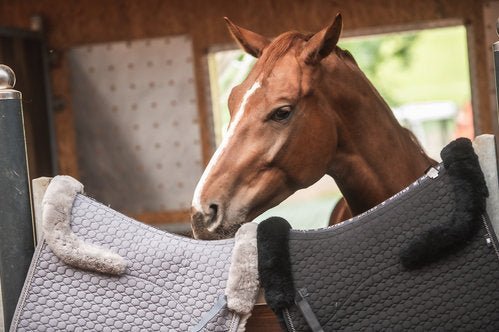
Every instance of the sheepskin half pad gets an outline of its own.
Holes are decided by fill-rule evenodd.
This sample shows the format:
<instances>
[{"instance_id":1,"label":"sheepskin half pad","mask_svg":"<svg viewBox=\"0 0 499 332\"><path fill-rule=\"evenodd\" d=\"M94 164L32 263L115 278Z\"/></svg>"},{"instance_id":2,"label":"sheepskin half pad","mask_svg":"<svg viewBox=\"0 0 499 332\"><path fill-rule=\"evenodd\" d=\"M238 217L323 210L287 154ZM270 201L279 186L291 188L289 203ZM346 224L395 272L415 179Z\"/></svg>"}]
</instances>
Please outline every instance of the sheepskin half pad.
<instances>
[{"instance_id":1,"label":"sheepskin half pad","mask_svg":"<svg viewBox=\"0 0 499 332\"><path fill-rule=\"evenodd\" d=\"M249 224L242 226L234 239L215 241L201 241L166 233L133 220L82 194L83 185L68 176L57 176L50 183L43 201L43 239L37 247L13 320L11 331L101 331L105 330L114 331L242 331L256 299L259 286L258 282L256 236L256 225Z\"/></svg>"},{"instance_id":2,"label":"sheepskin half pad","mask_svg":"<svg viewBox=\"0 0 499 332\"><path fill-rule=\"evenodd\" d=\"M459 331L499 331L499 261L496 237L487 217L485 206L488 190L476 155L469 140L459 138L442 150L443 163L436 168L438 176L424 176L403 191L368 212L333 227L310 231L289 230L289 226L285 220L273 218L260 224L257 231L260 281L264 288L267 302L279 316L284 326L291 331L413 331L418 330Z\"/></svg>"}]
</instances>

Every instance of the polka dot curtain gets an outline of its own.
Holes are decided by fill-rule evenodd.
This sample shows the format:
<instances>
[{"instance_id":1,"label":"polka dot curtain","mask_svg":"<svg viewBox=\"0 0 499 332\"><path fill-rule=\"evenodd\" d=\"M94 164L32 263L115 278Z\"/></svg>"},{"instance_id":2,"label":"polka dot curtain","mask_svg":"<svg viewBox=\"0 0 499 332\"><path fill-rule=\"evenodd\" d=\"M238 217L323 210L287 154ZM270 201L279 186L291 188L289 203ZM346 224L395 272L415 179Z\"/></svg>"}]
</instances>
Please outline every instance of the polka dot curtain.
<instances>
[{"instance_id":1,"label":"polka dot curtain","mask_svg":"<svg viewBox=\"0 0 499 332\"><path fill-rule=\"evenodd\" d=\"M137 213L188 209L196 183L202 172L202 159L192 58L192 46L190 38L183 36L111 43L78 47L69 51L69 59L71 76L72 104L74 112L79 166L81 178L89 194L99 200L108 203L113 207L126 213Z\"/></svg>"}]
</instances>

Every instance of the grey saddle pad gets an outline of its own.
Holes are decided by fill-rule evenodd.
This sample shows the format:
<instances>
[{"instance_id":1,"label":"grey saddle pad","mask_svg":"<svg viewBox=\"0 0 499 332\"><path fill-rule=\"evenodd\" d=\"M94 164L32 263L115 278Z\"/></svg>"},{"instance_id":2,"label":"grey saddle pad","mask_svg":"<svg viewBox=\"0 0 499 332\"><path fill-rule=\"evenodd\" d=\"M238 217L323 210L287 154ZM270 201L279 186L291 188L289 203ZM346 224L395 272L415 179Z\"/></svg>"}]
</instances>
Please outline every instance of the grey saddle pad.
<instances>
[{"instance_id":1,"label":"grey saddle pad","mask_svg":"<svg viewBox=\"0 0 499 332\"><path fill-rule=\"evenodd\" d=\"M43 201L43 240L37 247L13 321L10 331L242 331L250 313L258 291L256 237L256 225L243 226L234 239L215 241L199 241L166 233L135 221L81 194L83 186L70 177L59 176L53 179L48 188Z\"/></svg>"},{"instance_id":2,"label":"grey saddle pad","mask_svg":"<svg viewBox=\"0 0 499 332\"><path fill-rule=\"evenodd\" d=\"M360 216L330 228L308 231L291 231L288 222L279 218L272 218L259 224L257 232L260 280L265 292L267 302L278 315L287 329L293 331L499 331L499 262L496 239L485 214L485 199L488 193L477 159L469 140L460 139L453 142L442 151L443 165L437 166L438 176L434 170L394 197Z\"/></svg>"}]
</instances>

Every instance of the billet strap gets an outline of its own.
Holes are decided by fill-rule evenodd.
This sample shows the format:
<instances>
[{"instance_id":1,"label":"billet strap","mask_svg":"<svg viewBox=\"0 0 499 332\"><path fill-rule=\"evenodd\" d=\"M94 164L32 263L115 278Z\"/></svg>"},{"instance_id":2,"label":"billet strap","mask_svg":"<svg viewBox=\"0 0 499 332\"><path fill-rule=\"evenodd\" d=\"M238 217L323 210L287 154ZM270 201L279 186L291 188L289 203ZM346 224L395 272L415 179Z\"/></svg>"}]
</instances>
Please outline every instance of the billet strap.
<instances>
[{"instance_id":1,"label":"billet strap","mask_svg":"<svg viewBox=\"0 0 499 332\"><path fill-rule=\"evenodd\" d=\"M210 310L202 316L200 321L195 326L190 328L188 332L198 332L202 331L209 322L215 317L226 307L227 303L227 301L225 295L220 295L218 299Z\"/></svg>"},{"instance_id":2,"label":"billet strap","mask_svg":"<svg viewBox=\"0 0 499 332\"><path fill-rule=\"evenodd\" d=\"M324 331L319 322L310 305L306 299L307 294L307 290L302 288L296 292L295 303L297 305L306 321L310 328L314 332L324 332Z\"/></svg>"}]
</instances>

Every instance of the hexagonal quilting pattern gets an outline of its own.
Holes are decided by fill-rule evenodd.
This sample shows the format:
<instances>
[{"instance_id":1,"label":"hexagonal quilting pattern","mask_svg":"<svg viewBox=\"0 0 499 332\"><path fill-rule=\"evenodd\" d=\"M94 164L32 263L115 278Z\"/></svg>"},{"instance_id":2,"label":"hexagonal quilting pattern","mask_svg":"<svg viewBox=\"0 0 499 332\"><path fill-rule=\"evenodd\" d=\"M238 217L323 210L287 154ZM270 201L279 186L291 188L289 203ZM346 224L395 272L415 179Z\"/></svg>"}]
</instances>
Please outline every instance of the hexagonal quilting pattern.
<instances>
[{"instance_id":1,"label":"hexagonal quilting pattern","mask_svg":"<svg viewBox=\"0 0 499 332\"><path fill-rule=\"evenodd\" d=\"M444 259L418 269L404 270L399 259L400 249L416 235L432 228L432 219L443 223L449 221L455 208L453 194L449 190L448 177L443 173L436 181L428 179L395 199L356 219L328 229L313 231L291 231L289 244L295 289L305 288L308 293L306 298L325 331L499 331L499 260L492 246L486 244L486 238L490 237L484 225L467 245ZM293 306L288 309L296 331L309 331L308 326L297 307Z\"/></svg>"},{"instance_id":2,"label":"hexagonal quilting pattern","mask_svg":"<svg viewBox=\"0 0 499 332\"><path fill-rule=\"evenodd\" d=\"M219 241L199 241L163 232L133 220L83 195L77 195L72 208L71 226L76 235L83 240L111 250L123 256L128 264L125 274L119 277L104 275L77 269L62 263L43 242L38 246L13 322L12 331L76 331L80 330L95 331L185 331L198 323L202 315L209 311L225 290L231 256L234 243L232 239ZM225 309L206 325L206 331L227 331L237 316Z\"/></svg>"}]
</instances>

